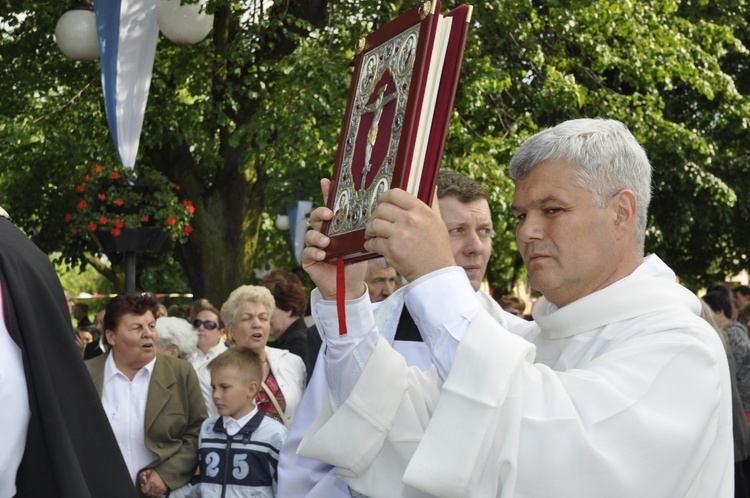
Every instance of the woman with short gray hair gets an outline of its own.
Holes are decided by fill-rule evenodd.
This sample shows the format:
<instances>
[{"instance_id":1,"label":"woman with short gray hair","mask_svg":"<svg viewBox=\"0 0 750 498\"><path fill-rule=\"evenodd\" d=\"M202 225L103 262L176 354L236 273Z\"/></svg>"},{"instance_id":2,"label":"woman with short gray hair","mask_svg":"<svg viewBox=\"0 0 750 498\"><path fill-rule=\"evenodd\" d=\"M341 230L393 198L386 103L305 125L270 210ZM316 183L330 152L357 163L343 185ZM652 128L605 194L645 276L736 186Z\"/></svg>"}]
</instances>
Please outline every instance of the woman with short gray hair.
<instances>
[{"instance_id":1,"label":"woman with short gray hair","mask_svg":"<svg viewBox=\"0 0 750 498\"><path fill-rule=\"evenodd\" d=\"M198 337L193 328L185 319L177 317L161 317L156 320L156 327L158 334L158 340L157 349L159 353L165 354L187 360L192 359L196 355Z\"/></svg>"},{"instance_id":2,"label":"woman with short gray hair","mask_svg":"<svg viewBox=\"0 0 750 498\"><path fill-rule=\"evenodd\" d=\"M270 320L275 307L275 300L269 289L262 286L243 285L233 291L221 308L221 317L236 345L247 347L255 352L261 360L263 367L263 381L259 392L255 399L256 404L263 413L280 421L289 427L299 404L305 387L306 372L304 364L300 357L286 350L267 347L270 331Z\"/></svg>"}]
</instances>

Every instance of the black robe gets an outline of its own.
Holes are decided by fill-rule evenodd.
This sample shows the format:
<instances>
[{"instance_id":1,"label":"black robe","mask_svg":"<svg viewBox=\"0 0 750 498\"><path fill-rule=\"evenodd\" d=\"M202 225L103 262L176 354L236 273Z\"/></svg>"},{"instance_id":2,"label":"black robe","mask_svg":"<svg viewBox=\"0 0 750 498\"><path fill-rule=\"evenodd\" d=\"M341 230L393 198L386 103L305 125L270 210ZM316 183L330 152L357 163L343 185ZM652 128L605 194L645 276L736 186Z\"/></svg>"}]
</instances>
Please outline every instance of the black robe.
<instances>
[{"instance_id":1,"label":"black robe","mask_svg":"<svg viewBox=\"0 0 750 498\"><path fill-rule=\"evenodd\" d=\"M61 284L48 257L8 220L0 215L0 284L2 288L4 318L12 338L21 349L27 384L31 416L24 455L16 478L17 498L135 498L136 492L96 390L71 333L70 316Z\"/></svg>"}]
</instances>

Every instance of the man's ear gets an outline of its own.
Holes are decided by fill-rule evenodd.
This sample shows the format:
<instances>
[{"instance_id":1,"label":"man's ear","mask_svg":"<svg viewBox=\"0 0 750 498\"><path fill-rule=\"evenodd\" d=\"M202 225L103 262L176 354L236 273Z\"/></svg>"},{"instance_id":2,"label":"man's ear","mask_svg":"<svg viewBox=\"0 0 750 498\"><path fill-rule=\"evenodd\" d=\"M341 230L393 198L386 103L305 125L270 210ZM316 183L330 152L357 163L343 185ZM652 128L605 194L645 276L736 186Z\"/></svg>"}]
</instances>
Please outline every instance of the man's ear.
<instances>
[{"instance_id":1,"label":"man's ear","mask_svg":"<svg viewBox=\"0 0 750 498\"><path fill-rule=\"evenodd\" d=\"M615 219L614 223L616 232L619 238L632 231L635 225L638 208L636 196L633 191L624 188L613 197L611 205L615 208Z\"/></svg>"}]
</instances>

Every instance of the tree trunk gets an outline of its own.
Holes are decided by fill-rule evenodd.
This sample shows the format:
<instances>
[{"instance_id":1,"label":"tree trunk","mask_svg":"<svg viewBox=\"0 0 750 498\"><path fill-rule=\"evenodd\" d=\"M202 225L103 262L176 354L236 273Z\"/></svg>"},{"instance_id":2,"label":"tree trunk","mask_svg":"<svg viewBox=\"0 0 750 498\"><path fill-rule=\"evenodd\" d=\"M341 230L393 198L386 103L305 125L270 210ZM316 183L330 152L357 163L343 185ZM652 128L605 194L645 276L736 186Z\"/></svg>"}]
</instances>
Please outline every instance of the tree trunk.
<instances>
[{"instance_id":1,"label":"tree trunk","mask_svg":"<svg viewBox=\"0 0 750 498\"><path fill-rule=\"evenodd\" d=\"M167 143L157 150L147 151L153 164L182 187L185 197L192 200L196 208L192 225L194 229L186 244L176 248L175 258L184 268L195 298L206 298L219 308L231 291L241 285L254 282L253 270L262 214L265 209L265 190L269 181L263 164L242 164L254 144L242 139L237 143L229 143L233 132L250 121L259 104L243 79L245 68L231 67L230 45L236 37L239 27L228 6L219 6L215 12L212 38L215 64L212 80L212 97L220 111L216 114L228 116L234 126L231 130L227 125L218 126L218 153L223 162L208 186L205 175L199 177L195 160L187 146ZM290 21L265 39L276 41L258 49L255 61L263 61L268 64L278 60L292 52L297 47L285 34L287 30L300 31L287 15L296 16L319 26L326 21L327 0L300 0L289 2L286 8L270 14ZM226 95L233 88L244 88L244 91Z\"/></svg>"},{"instance_id":2,"label":"tree trunk","mask_svg":"<svg viewBox=\"0 0 750 498\"><path fill-rule=\"evenodd\" d=\"M261 216L264 209L267 178L253 178L238 172L216 185L202 200L200 208L196 208L194 223L195 230L187 244L177 248L176 257L185 269L192 290L196 298L207 298L219 308L232 290L241 285L253 282L254 257L257 247ZM238 171L236 167L227 169Z\"/></svg>"}]
</instances>

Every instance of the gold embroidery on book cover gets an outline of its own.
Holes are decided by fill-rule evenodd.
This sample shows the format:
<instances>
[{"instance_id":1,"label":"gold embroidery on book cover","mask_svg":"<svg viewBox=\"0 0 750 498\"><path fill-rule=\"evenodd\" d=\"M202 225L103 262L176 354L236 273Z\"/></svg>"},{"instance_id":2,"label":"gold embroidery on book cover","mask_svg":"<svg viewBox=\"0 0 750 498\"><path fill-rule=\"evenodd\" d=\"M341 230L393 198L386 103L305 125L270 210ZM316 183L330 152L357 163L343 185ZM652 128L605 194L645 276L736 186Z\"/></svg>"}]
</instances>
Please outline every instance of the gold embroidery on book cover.
<instances>
[{"instance_id":1,"label":"gold embroidery on book cover","mask_svg":"<svg viewBox=\"0 0 750 498\"><path fill-rule=\"evenodd\" d=\"M334 217L329 228L329 235L339 235L363 229L376 206L379 196L390 187L402 130L412 75L420 28L417 24L364 54L357 85L350 119L347 124L346 139L339 176L336 180L336 197L333 205Z\"/></svg>"}]
</instances>

